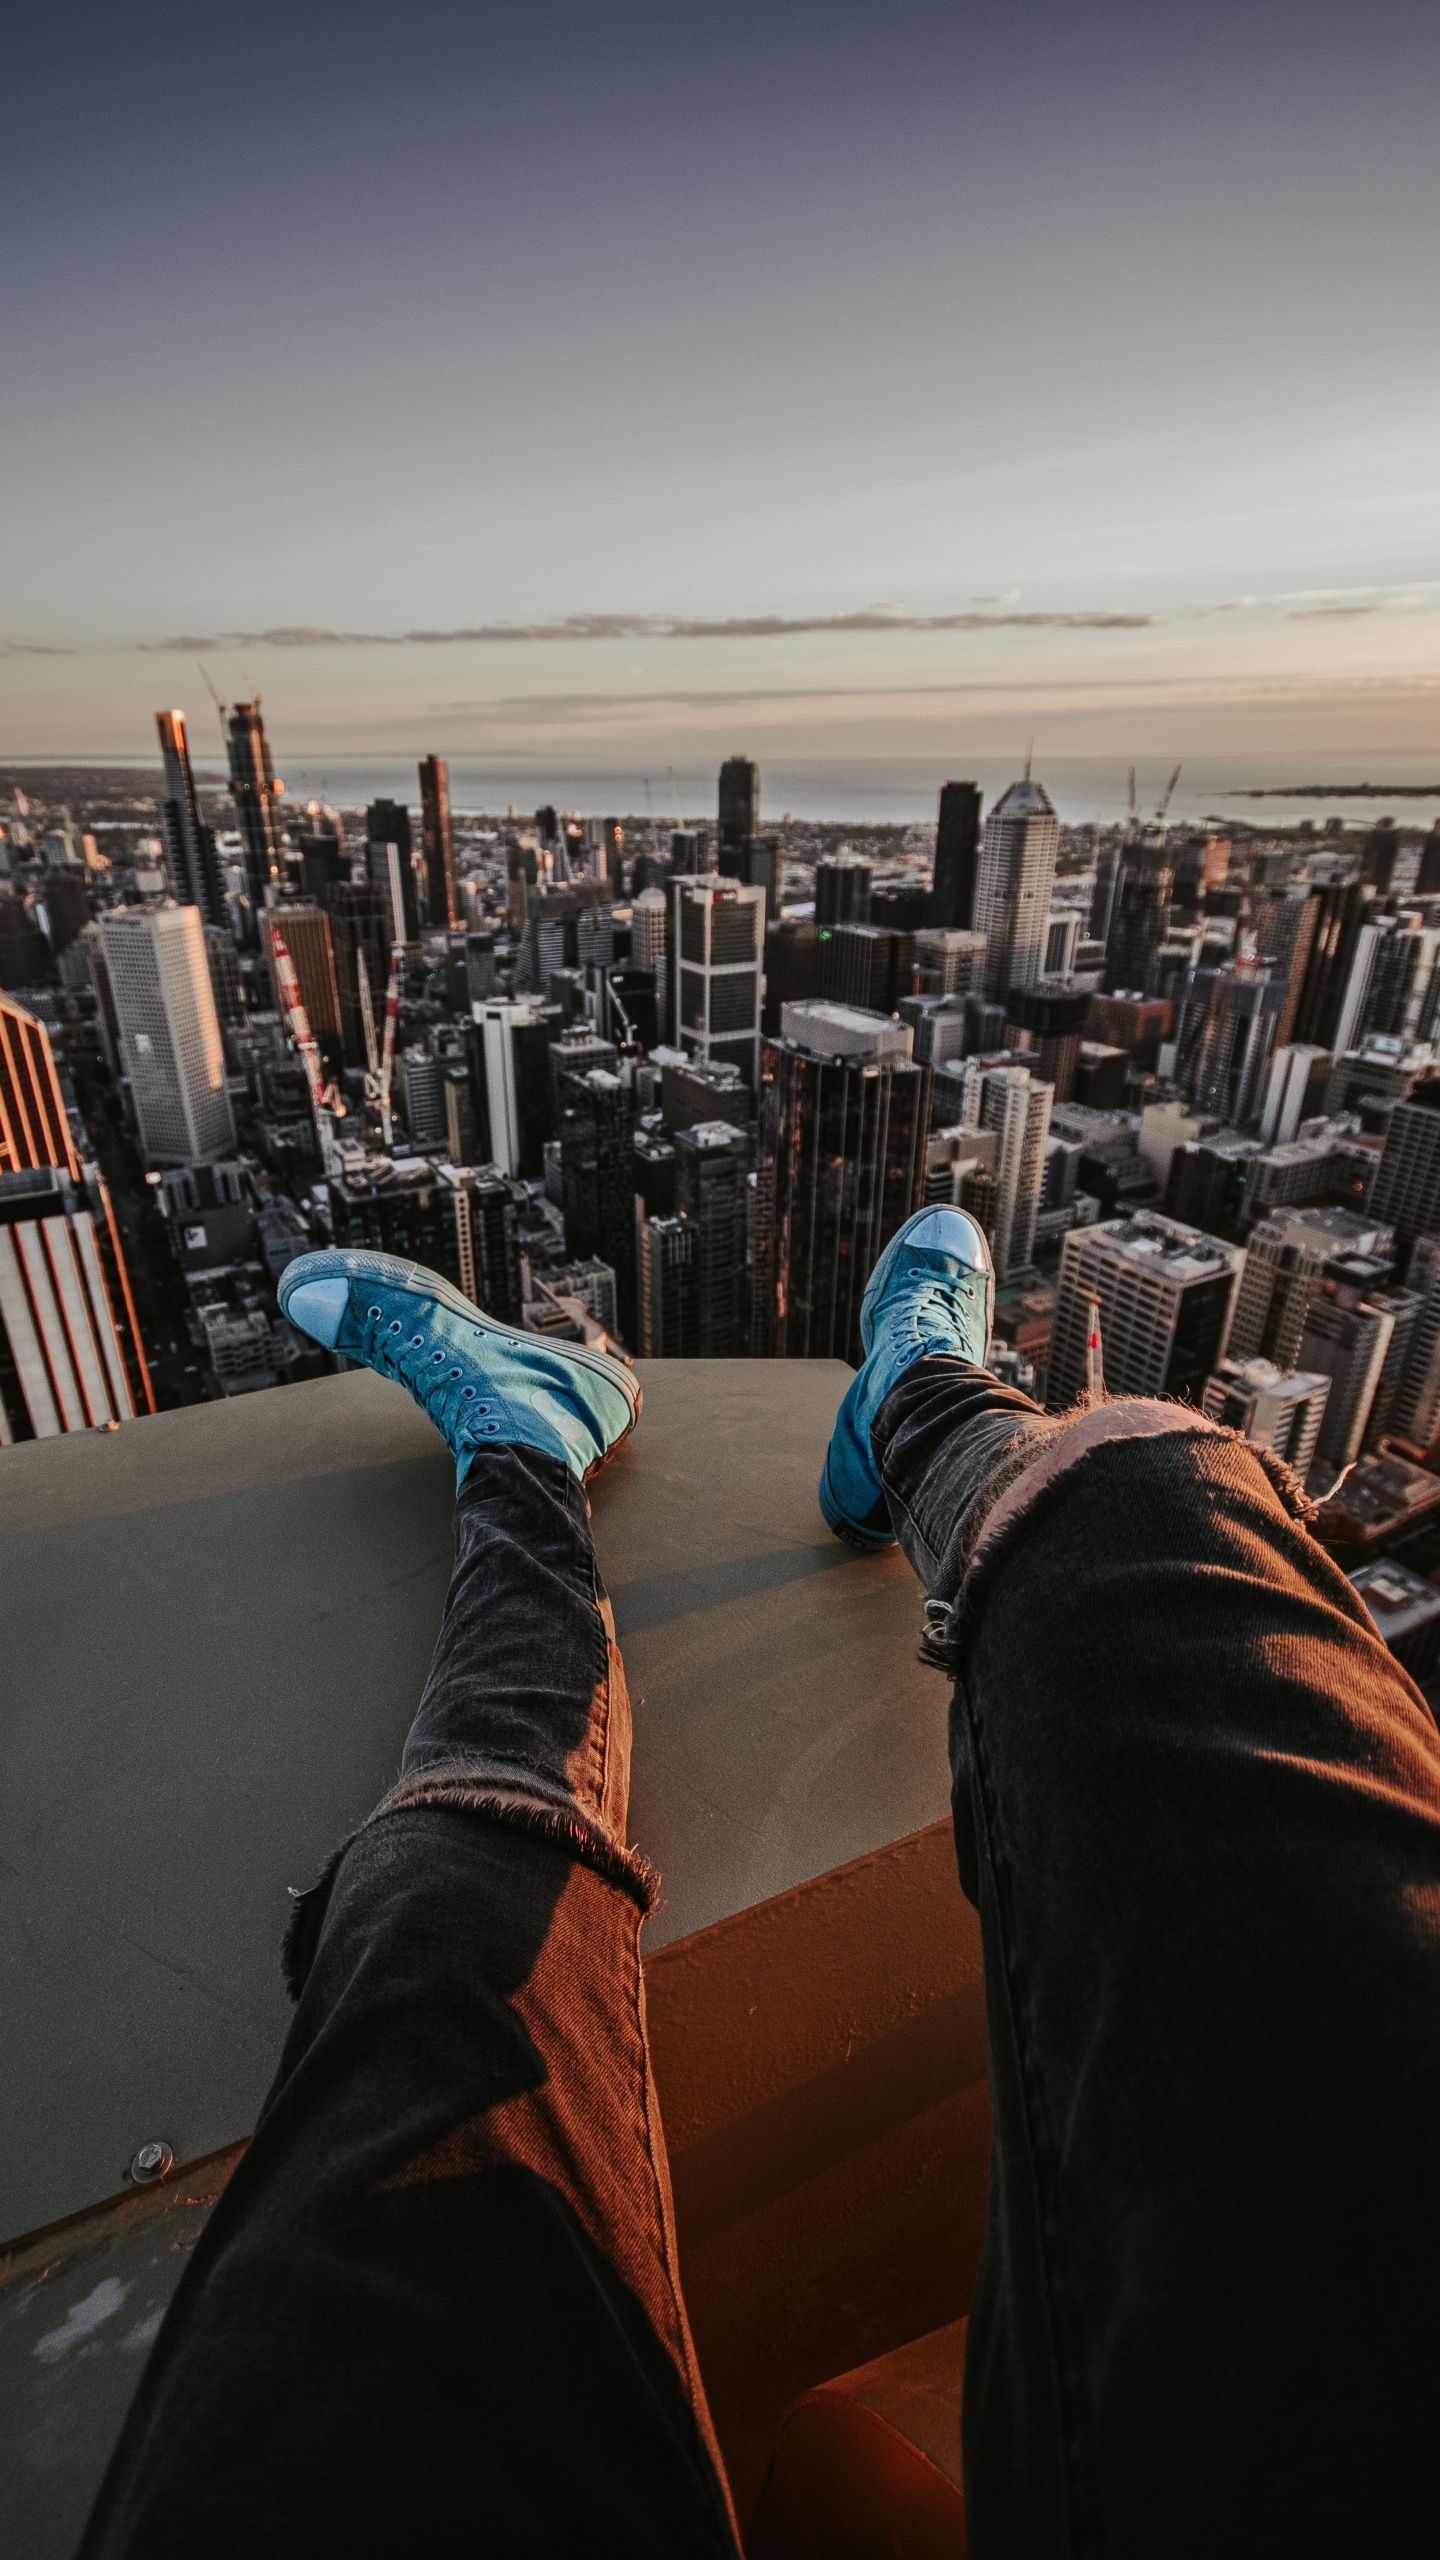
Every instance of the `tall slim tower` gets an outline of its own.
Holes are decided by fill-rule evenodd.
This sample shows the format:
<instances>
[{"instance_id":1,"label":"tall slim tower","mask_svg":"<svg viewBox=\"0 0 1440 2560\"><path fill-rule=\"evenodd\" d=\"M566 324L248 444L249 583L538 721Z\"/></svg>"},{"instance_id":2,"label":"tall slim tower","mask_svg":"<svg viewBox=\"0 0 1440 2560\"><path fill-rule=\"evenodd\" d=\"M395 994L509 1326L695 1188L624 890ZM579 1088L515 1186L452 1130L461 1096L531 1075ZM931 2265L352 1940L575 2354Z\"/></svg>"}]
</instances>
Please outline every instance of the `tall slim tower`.
<instances>
[{"instance_id":1,"label":"tall slim tower","mask_svg":"<svg viewBox=\"0 0 1440 2560\"><path fill-rule=\"evenodd\" d=\"M422 822L430 924L455 930L459 922L456 888L447 762L433 753L422 760L419 767L422 808Z\"/></svg>"},{"instance_id":2,"label":"tall slim tower","mask_svg":"<svg viewBox=\"0 0 1440 2560\"><path fill-rule=\"evenodd\" d=\"M669 939L672 1039L690 1056L713 1064L734 1064L752 1090L758 1078L765 915L764 890L713 874L673 876L670 887L674 933Z\"/></svg>"},{"instance_id":3,"label":"tall slim tower","mask_svg":"<svg viewBox=\"0 0 1440 2560\"><path fill-rule=\"evenodd\" d=\"M227 923L213 831L202 819L189 755L183 710L174 709L157 713L156 719L165 772L166 795L163 806L163 821L167 855L173 890L178 901L199 907L204 924L215 929Z\"/></svg>"},{"instance_id":4,"label":"tall slim tower","mask_svg":"<svg viewBox=\"0 0 1440 2560\"><path fill-rule=\"evenodd\" d=\"M45 1026L0 992L0 1445L126 1419L156 1409L122 1245L107 1187L95 1166L82 1165L73 1141Z\"/></svg>"},{"instance_id":5,"label":"tall slim tower","mask_svg":"<svg viewBox=\"0 0 1440 2560\"><path fill-rule=\"evenodd\" d=\"M392 909L392 940L402 944L419 939L420 921L409 809L387 798L372 802L366 812L367 868L370 878L389 890Z\"/></svg>"},{"instance_id":6,"label":"tall slim tower","mask_svg":"<svg viewBox=\"0 0 1440 2560\"><path fill-rule=\"evenodd\" d=\"M226 733L230 780L243 840L247 888L252 914L252 940L272 882L279 880L282 860L281 831L277 808L278 790L258 697L251 703L236 703L230 710Z\"/></svg>"},{"instance_id":7,"label":"tall slim tower","mask_svg":"<svg viewBox=\"0 0 1440 2560\"><path fill-rule=\"evenodd\" d=\"M1059 839L1059 823L1045 790L1028 777L1009 788L991 812L986 825L978 872L973 926L987 937L986 993L1004 999L1012 987L1031 987L1043 973L1050 904Z\"/></svg>"},{"instance_id":8,"label":"tall slim tower","mask_svg":"<svg viewBox=\"0 0 1440 2560\"><path fill-rule=\"evenodd\" d=\"M121 1038L122 1057L145 1150L155 1163L206 1163L233 1151L235 1140L222 1043L198 910L187 906L149 910L125 908L110 911L101 921L103 947Z\"/></svg>"},{"instance_id":9,"label":"tall slim tower","mask_svg":"<svg viewBox=\"0 0 1440 2560\"><path fill-rule=\"evenodd\" d=\"M760 780L758 766L748 758L737 756L727 760L720 768L718 794L718 830L720 851L742 852L748 838L758 833L760 814Z\"/></svg>"},{"instance_id":10,"label":"tall slim tower","mask_svg":"<svg viewBox=\"0 0 1440 2560\"><path fill-rule=\"evenodd\" d=\"M996 1139L996 1205L991 1242L997 1276L1002 1279L1030 1264L1045 1169L1045 1158L1054 1088L1050 1083L1035 1081L1026 1067L985 1067L978 1059L965 1071L963 1087L964 1126L993 1132Z\"/></svg>"},{"instance_id":11,"label":"tall slim tower","mask_svg":"<svg viewBox=\"0 0 1440 2560\"><path fill-rule=\"evenodd\" d=\"M935 926L970 930L974 923L982 794L973 781L948 781L941 787L932 885L930 922Z\"/></svg>"},{"instance_id":12,"label":"tall slim tower","mask_svg":"<svg viewBox=\"0 0 1440 2560\"><path fill-rule=\"evenodd\" d=\"M732 1357L740 1350L741 1287L745 1261L745 1203L750 1150L748 1134L726 1120L709 1120L675 1134L676 1210L695 1230L694 1285L696 1333L695 1350L700 1357Z\"/></svg>"}]
</instances>

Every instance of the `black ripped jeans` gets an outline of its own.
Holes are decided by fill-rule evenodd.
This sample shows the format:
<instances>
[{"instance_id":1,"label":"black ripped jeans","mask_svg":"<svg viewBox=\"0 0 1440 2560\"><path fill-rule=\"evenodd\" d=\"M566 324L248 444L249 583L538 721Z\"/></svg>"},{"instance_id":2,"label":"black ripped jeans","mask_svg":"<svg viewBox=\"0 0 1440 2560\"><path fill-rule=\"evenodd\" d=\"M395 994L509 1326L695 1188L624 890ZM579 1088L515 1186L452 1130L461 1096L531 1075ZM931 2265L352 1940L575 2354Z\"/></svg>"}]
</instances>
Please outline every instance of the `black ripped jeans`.
<instances>
[{"instance_id":1,"label":"black ripped jeans","mask_svg":"<svg viewBox=\"0 0 1440 2560\"><path fill-rule=\"evenodd\" d=\"M898 1534L932 1596L932 1641L955 1665L951 1737L961 1881L982 1915L995 2124L989 2228L971 2324L964 2431L969 2549L982 2560L1429 2551L1440 2529L1433 2459L1440 2376L1440 1745L1429 1710L1254 1452L1190 1419L1159 1437L1061 1441L1017 1394L958 1362L924 1360L900 1379L873 1432ZM686 2323L645 2029L639 1936L650 1880L625 1838L629 1714L580 1489L546 1456L506 1447L478 1458L456 1507L457 1565L432 1671L396 1787L298 1913L290 1948L297 2014L253 2141L208 2224L156 2343L82 2547L89 2560L316 2560L316 2554L734 2554L735 2528ZM1034 1459L979 1529L994 1488L1022 1455Z\"/></svg>"}]
</instances>

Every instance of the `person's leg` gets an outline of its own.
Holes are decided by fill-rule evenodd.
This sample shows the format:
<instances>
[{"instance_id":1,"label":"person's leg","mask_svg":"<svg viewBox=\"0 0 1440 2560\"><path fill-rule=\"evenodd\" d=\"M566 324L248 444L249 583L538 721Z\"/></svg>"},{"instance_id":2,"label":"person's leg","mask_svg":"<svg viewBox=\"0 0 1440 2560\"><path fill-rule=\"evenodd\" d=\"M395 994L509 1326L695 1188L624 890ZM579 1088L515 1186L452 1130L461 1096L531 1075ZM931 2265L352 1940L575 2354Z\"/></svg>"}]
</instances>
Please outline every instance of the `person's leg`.
<instances>
[{"instance_id":1,"label":"person's leg","mask_svg":"<svg viewBox=\"0 0 1440 2560\"><path fill-rule=\"evenodd\" d=\"M455 1570L434 1661L395 1788L298 1908L290 1946L296 2017L254 2138L200 2241L158 2339L83 2544L86 2560L374 2554L736 2553L735 2530L680 2295L666 2161L649 2064L638 1941L650 1879L625 1840L630 1715L575 1454L483 1439L463 1453ZM566 1375L488 1344L484 1356L506 1362L498 1390L451 1340L441 1369L481 1383L482 1423L507 1396L507 1430L538 1377L549 1415ZM598 1431L584 1379L555 1429L570 1448L579 1415L592 1429L592 1458L629 1426L623 1393ZM426 1337L414 1364L430 1368L438 1318L405 1309Z\"/></svg>"},{"instance_id":2,"label":"person's leg","mask_svg":"<svg viewBox=\"0 0 1440 2560\"><path fill-rule=\"evenodd\" d=\"M969 2547L976 2559L1089 2552L1128 2556L1421 2551L1435 2539L1433 2445L1440 2365L1434 2310L1440 2273L1440 1744L1431 1715L1341 1574L1309 1535L1285 1471L1181 1407L1121 1402L1063 1419L1026 1411L978 1366L984 1349L962 1331L898 1373L874 1413L870 1441L895 1530L929 1593L930 1650L957 1674L951 1717L957 1850L984 1935L995 2129L989 2230L970 2328L964 2432Z\"/></svg>"}]
</instances>

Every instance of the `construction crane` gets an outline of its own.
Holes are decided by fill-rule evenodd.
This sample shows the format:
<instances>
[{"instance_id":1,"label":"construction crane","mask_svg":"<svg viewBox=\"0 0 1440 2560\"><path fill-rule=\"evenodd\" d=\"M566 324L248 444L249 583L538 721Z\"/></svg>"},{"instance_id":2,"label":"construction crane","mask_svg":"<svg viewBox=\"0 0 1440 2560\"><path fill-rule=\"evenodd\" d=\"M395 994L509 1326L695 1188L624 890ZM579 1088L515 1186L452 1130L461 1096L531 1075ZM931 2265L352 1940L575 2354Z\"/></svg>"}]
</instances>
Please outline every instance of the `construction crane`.
<instances>
[{"instance_id":1,"label":"construction crane","mask_svg":"<svg viewBox=\"0 0 1440 2560\"><path fill-rule=\"evenodd\" d=\"M1128 772L1128 832L1132 837L1138 834L1138 817L1136 783L1136 770L1133 765Z\"/></svg>"},{"instance_id":2,"label":"construction crane","mask_svg":"<svg viewBox=\"0 0 1440 2560\"><path fill-rule=\"evenodd\" d=\"M216 709L221 731L222 740L229 749L225 721L226 706L221 702L203 661L197 661L199 672Z\"/></svg>"},{"instance_id":3,"label":"construction crane","mask_svg":"<svg viewBox=\"0 0 1440 2560\"><path fill-rule=\"evenodd\" d=\"M1170 778L1155 812L1154 824L1157 829L1163 828L1171 800L1183 767L1178 763Z\"/></svg>"},{"instance_id":4,"label":"construction crane","mask_svg":"<svg viewBox=\"0 0 1440 2560\"><path fill-rule=\"evenodd\" d=\"M370 1079L374 1079L378 1090L379 1058L372 998L364 949L360 948L356 954L358 991L366 1053L367 1091Z\"/></svg>"}]
</instances>

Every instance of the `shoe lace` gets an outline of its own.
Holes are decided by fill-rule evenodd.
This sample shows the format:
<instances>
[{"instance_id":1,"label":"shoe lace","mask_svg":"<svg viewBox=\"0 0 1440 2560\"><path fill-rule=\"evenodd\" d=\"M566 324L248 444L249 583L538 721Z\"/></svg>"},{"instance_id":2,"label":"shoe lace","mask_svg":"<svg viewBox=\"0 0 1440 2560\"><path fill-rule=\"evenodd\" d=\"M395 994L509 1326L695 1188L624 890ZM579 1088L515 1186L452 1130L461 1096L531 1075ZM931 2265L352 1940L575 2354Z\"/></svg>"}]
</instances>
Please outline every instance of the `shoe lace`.
<instances>
[{"instance_id":1,"label":"shoe lace","mask_svg":"<svg viewBox=\"0 0 1440 2560\"><path fill-rule=\"evenodd\" d=\"M364 1356L371 1365L380 1368L404 1384L432 1421L443 1427L446 1407L464 1371L443 1349L434 1348L422 1330L407 1336L399 1319L386 1319L383 1308L367 1308L362 1335ZM477 1409L488 1414L488 1402Z\"/></svg>"},{"instance_id":2,"label":"shoe lace","mask_svg":"<svg viewBox=\"0 0 1440 2560\"><path fill-rule=\"evenodd\" d=\"M921 1338L927 1340L950 1338L958 1331L963 1331L981 1300L981 1291L976 1277L970 1274L940 1275L923 1274L917 1271L911 1276L924 1278L927 1284L910 1304L909 1313L912 1330Z\"/></svg>"}]
</instances>

